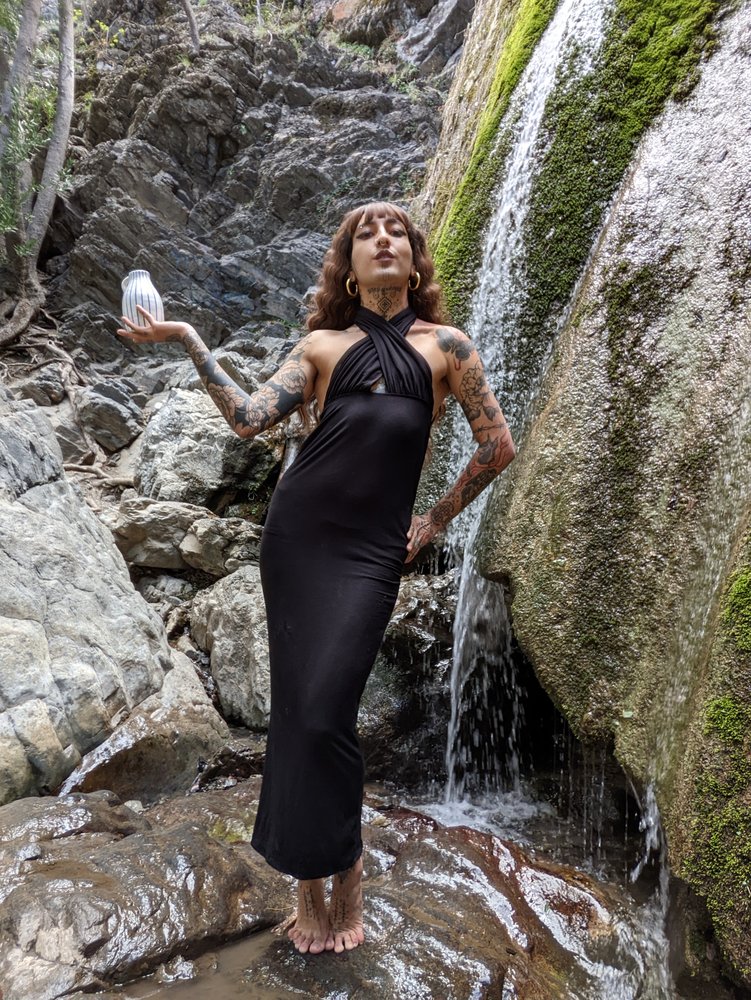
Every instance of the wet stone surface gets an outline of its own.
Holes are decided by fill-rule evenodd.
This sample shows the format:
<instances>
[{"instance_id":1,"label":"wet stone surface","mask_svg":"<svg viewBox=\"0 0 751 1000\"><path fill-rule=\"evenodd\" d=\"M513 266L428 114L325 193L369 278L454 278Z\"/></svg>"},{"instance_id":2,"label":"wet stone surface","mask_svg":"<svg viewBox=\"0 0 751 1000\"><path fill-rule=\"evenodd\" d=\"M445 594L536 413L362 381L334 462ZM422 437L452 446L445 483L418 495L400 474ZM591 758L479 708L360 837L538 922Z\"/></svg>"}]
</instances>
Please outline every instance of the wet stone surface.
<instances>
[{"instance_id":1,"label":"wet stone surface","mask_svg":"<svg viewBox=\"0 0 751 1000\"><path fill-rule=\"evenodd\" d=\"M112 793L100 792L47 800L24 799L0 809L2 908L0 918L0 987L4 1000L48 1000L82 991L118 991L118 985L156 972L148 993L125 988L125 996L152 996L174 987L177 1000L182 978L211 992L215 965L208 952L248 933L248 955L234 979L260 996L457 998L503 996L540 1000L577 996L635 997L650 984L647 963L637 957L635 908L619 890L598 885L580 871L531 858L515 845L469 828L443 828L435 820L399 806L377 787L369 790L364 808L365 944L349 954L299 955L285 936L259 933L279 923L294 908L294 880L271 870L249 845L261 779L257 775L228 789L177 796L144 810L123 805Z\"/></svg>"}]
</instances>

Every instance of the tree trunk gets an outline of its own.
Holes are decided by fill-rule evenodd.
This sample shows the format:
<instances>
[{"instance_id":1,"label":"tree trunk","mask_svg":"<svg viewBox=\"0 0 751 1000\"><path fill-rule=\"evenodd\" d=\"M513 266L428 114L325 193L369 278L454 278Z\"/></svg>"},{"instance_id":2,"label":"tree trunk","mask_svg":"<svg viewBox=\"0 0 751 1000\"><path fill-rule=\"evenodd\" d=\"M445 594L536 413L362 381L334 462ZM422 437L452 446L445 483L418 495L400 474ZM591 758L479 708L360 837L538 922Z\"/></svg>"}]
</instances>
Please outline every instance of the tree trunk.
<instances>
[{"instance_id":1,"label":"tree trunk","mask_svg":"<svg viewBox=\"0 0 751 1000\"><path fill-rule=\"evenodd\" d=\"M20 277L18 289L18 299L13 314L9 320L0 326L0 347L12 342L26 330L44 304L45 296L40 282L35 263L28 257L20 257L19 261Z\"/></svg>"},{"instance_id":2,"label":"tree trunk","mask_svg":"<svg viewBox=\"0 0 751 1000\"><path fill-rule=\"evenodd\" d=\"M28 84L37 37L41 8L41 0L25 0L11 67L0 95L0 164L3 159L7 140L10 130L11 117L14 103L21 101Z\"/></svg>"},{"instance_id":3,"label":"tree trunk","mask_svg":"<svg viewBox=\"0 0 751 1000\"><path fill-rule=\"evenodd\" d=\"M58 184L67 149L74 102L74 29L72 0L59 0L59 39L60 49L56 113L52 134L46 155L40 190L37 196L28 228L28 239L34 243L33 263L35 267L43 237L49 225L57 192Z\"/></svg>"},{"instance_id":4,"label":"tree trunk","mask_svg":"<svg viewBox=\"0 0 751 1000\"><path fill-rule=\"evenodd\" d=\"M191 36L192 44L194 55L198 55L200 51L200 43L197 25L190 0L182 0L182 5L185 11L188 20Z\"/></svg>"}]
</instances>

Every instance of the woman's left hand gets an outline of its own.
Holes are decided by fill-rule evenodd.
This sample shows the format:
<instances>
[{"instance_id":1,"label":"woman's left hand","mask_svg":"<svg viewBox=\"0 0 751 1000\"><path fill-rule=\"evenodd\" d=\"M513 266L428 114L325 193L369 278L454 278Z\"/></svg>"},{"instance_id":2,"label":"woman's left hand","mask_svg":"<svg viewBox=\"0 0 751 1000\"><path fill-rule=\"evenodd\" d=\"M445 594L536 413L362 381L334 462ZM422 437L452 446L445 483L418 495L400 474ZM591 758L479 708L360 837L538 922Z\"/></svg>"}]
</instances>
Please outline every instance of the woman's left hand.
<instances>
[{"instance_id":1,"label":"woman's left hand","mask_svg":"<svg viewBox=\"0 0 751 1000\"><path fill-rule=\"evenodd\" d=\"M426 545L442 530L442 526L433 521L428 513L413 516L407 534L407 556L404 564L411 562L420 550Z\"/></svg>"}]
</instances>

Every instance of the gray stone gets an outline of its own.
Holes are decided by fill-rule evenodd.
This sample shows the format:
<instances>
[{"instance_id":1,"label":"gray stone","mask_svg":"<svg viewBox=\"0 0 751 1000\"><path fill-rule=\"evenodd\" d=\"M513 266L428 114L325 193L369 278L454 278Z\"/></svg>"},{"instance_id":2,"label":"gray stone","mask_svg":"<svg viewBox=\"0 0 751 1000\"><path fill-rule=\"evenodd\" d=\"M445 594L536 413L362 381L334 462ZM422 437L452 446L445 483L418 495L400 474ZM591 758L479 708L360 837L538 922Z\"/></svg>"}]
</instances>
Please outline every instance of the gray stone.
<instances>
[{"instance_id":1,"label":"gray stone","mask_svg":"<svg viewBox=\"0 0 751 1000\"><path fill-rule=\"evenodd\" d=\"M425 19L412 27L398 42L397 50L402 58L415 64L423 76L432 75L440 72L461 47L464 31L471 20L476 0L439 0Z\"/></svg>"},{"instance_id":2,"label":"gray stone","mask_svg":"<svg viewBox=\"0 0 751 1000\"><path fill-rule=\"evenodd\" d=\"M134 798L146 803L169 793L188 789L196 776L201 761L212 758L229 738L229 730L207 696L188 657L172 650L173 668L165 676L161 690L144 701L112 734L108 739L86 755L77 769L70 774L60 790L60 794L110 789L122 798Z\"/></svg>"},{"instance_id":3,"label":"gray stone","mask_svg":"<svg viewBox=\"0 0 751 1000\"><path fill-rule=\"evenodd\" d=\"M180 547L187 533L195 522L213 516L206 508L193 504L151 499L147 497L129 496L121 500L113 530L116 543L127 562L139 566L178 570L188 566L180 551Z\"/></svg>"},{"instance_id":4,"label":"gray stone","mask_svg":"<svg viewBox=\"0 0 751 1000\"><path fill-rule=\"evenodd\" d=\"M45 364L44 366L20 380L14 383L14 390L18 397L31 399L40 406L52 406L58 403L64 398L65 392L62 376L62 367L60 363Z\"/></svg>"},{"instance_id":5,"label":"gray stone","mask_svg":"<svg viewBox=\"0 0 751 1000\"><path fill-rule=\"evenodd\" d=\"M143 435L136 474L137 485L142 493L155 499L200 504L210 507L217 492L238 486L248 490L261 487L270 476L281 457L282 430L275 428L250 441L238 437L230 428L206 393L173 390L150 421Z\"/></svg>"},{"instance_id":6,"label":"gray stone","mask_svg":"<svg viewBox=\"0 0 751 1000\"><path fill-rule=\"evenodd\" d=\"M225 576L246 565L257 563L262 530L260 526L236 517L219 518L213 517L205 517L195 521L186 533L179 546L180 553L187 565L216 576Z\"/></svg>"},{"instance_id":7,"label":"gray stone","mask_svg":"<svg viewBox=\"0 0 751 1000\"><path fill-rule=\"evenodd\" d=\"M191 631L200 648L211 654L211 674L215 681L225 718L254 727L265 726L268 721L270 694L267 624L258 566L245 566L198 594L194 600L191 611Z\"/></svg>"},{"instance_id":8,"label":"gray stone","mask_svg":"<svg viewBox=\"0 0 751 1000\"><path fill-rule=\"evenodd\" d=\"M110 534L63 476L60 450L48 421L32 402L0 402L0 565L5 585L0 594L0 738L4 750L0 772L0 802L38 790L52 790L86 752L104 739L120 718L161 686L164 669L169 667L169 652L161 623L133 588L124 562L114 546Z\"/></svg>"},{"instance_id":9,"label":"gray stone","mask_svg":"<svg viewBox=\"0 0 751 1000\"><path fill-rule=\"evenodd\" d=\"M119 379L84 387L78 391L76 401L77 415L96 441L109 451L116 451L126 446L140 434L143 428L141 407L133 400L134 386L126 381Z\"/></svg>"}]
</instances>

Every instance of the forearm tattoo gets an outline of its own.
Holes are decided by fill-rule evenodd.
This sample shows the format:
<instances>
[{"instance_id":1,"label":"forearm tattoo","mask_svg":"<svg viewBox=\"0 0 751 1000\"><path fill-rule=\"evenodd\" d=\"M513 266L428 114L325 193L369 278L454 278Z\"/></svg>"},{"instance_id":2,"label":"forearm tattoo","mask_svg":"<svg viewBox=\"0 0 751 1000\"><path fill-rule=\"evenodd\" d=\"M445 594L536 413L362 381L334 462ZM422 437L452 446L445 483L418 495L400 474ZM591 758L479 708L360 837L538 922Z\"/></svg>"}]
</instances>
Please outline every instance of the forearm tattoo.
<instances>
[{"instance_id":1,"label":"forearm tattoo","mask_svg":"<svg viewBox=\"0 0 751 1000\"><path fill-rule=\"evenodd\" d=\"M194 330L186 335L170 338L180 341L193 361L207 391L227 422L239 436L252 437L272 426L304 402L304 395L307 377L301 362L309 337L304 337L296 344L279 370L255 392L248 394L225 372Z\"/></svg>"},{"instance_id":2,"label":"forearm tattoo","mask_svg":"<svg viewBox=\"0 0 751 1000\"><path fill-rule=\"evenodd\" d=\"M442 528L484 490L512 459L515 453L510 431L488 384L480 360L466 368L462 376L457 397L468 420L474 424L473 433L479 443L476 451L452 488L431 508L430 515L432 522ZM457 369L470 357L473 347L472 342L447 330L441 329L438 333L438 342L442 350L453 355Z\"/></svg>"}]
</instances>

